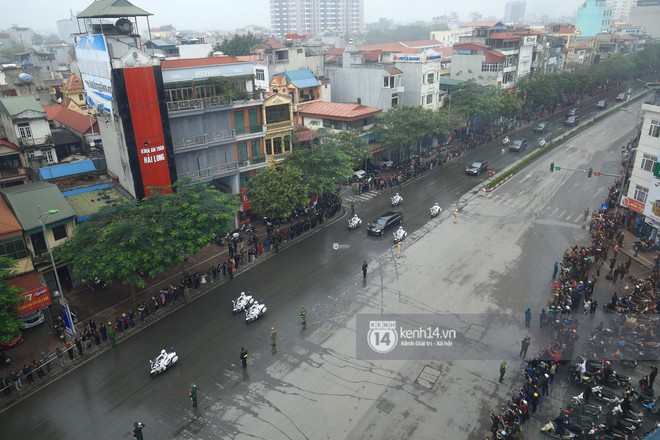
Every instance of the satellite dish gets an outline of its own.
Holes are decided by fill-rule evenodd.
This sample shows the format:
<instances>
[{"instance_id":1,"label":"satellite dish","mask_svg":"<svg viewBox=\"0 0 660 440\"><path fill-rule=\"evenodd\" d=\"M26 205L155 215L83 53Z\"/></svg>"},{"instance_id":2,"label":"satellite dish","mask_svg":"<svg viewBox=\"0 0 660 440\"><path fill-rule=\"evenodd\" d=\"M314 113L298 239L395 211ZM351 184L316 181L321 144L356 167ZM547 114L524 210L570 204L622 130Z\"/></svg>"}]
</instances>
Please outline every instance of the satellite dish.
<instances>
[{"instance_id":1,"label":"satellite dish","mask_svg":"<svg viewBox=\"0 0 660 440\"><path fill-rule=\"evenodd\" d=\"M133 30L133 24L129 19L125 18L121 18L116 21L115 26L115 27L119 33L126 34L131 34Z\"/></svg>"},{"instance_id":2,"label":"satellite dish","mask_svg":"<svg viewBox=\"0 0 660 440\"><path fill-rule=\"evenodd\" d=\"M33 80L33 78L31 74L27 73L20 73L18 76L19 79L23 82L27 83L31 83Z\"/></svg>"}]
</instances>

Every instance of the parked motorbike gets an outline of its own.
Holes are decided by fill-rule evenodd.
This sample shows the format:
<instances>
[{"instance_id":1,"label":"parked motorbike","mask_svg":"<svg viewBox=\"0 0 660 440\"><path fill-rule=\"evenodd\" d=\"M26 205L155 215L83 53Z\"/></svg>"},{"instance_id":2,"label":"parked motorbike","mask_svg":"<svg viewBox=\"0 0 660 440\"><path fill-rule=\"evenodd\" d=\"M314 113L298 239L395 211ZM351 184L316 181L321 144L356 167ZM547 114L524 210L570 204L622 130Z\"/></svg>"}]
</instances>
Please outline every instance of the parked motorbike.
<instances>
[{"instance_id":1,"label":"parked motorbike","mask_svg":"<svg viewBox=\"0 0 660 440\"><path fill-rule=\"evenodd\" d=\"M256 227L252 226L252 224L250 223L245 223L241 226L240 231L242 232L250 234L256 232Z\"/></svg>"},{"instance_id":2,"label":"parked motorbike","mask_svg":"<svg viewBox=\"0 0 660 440\"><path fill-rule=\"evenodd\" d=\"M246 309L246 325L260 318L267 311L267 307L263 303L259 303L256 299L254 303L249 309Z\"/></svg>"},{"instance_id":3,"label":"parked motorbike","mask_svg":"<svg viewBox=\"0 0 660 440\"><path fill-rule=\"evenodd\" d=\"M592 387L592 394L597 400L609 403L614 403L618 404L624 401L622 398L618 397L610 391L605 389L600 385Z\"/></svg>"},{"instance_id":4,"label":"parked motorbike","mask_svg":"<svg viewBox=\"0 0 660 440\"><path fill-rule=\"evenodd\" d=\"M641 241L638 241L634 242L633 247L636 252L648 252L653 250L655 246L655 243L651 240L645 240Z\"/></svg>"},{"instance_id":5,"label":"parked motorbike","mask_svg":"<svg viewBox=\"0 0 660 440\"><path fill-rule=\"evenodd\" d=\"M349 230L352 230L358 228L362 222L362 220L356 215L353 216L353 217L348 220L348 226Z\"/></svg>"},{"instance_id":6,"label":"parked motorbike","mask_svg":"<svg viewBox=\"0 0 660 440\"><path fill-rule=\"evenodd\" d=\"M171 347L169 352L163 349L160 353L158 357L153 360L149 360L150 364L150 374L152 378L164 372L168 369L172 367L178 360L178 356L173 347Z\"/></svg>"},{"instance_id":7,"label":"parked motorbike","mask_svg":"<svg viewBox=\"0 0 660 440\"><path fill-rule=\"evenodd\" d=\"M511 141L510 140L508 136L505 136L502 141L502 145L505 146L509 145Z\"/></svg>"},{"instance_id":8,"label":"parked motorbike","mask_svg":"<svg viewBox=\"0 0 660 440\"><path fill-rule=\"evenodd\" d=\"M64 340L65 338L65 326L63 318L61 316L57 316L54 323L53 329L55 333L55 334L60 340Z\"/></svg>"},{"instance_id":9,"label":"parked motorbike","mask_svg":"<svg viewBox=\"0 0 660 440\"><path fill-rule=\"evenodd\" d=\"M395 243L399 243L401 241L408 235L406 231L400 226L399 227L393 234L394 236L394 241Z\"/></svg>"},{"instance_id":10,"label":"parked motorbike","mask_svg":"<svg viewBox=\"0 0 660 440\"><path fill-rule=\"evenodd\" d=\"M242 292L236 300L232 300L233 308L233 315L244 311L252 306L255 301L251 295L246 295L245 292Z\"/></svg>"},{"instance_id":11,"label":"parked motorbike","mask_svg":"<svg viewBox=\"0 0 660 440\"><path fill-rule=\"evenodd\" d=\"M551 420L539 430L558 439L573 439L577 438L577 435L570 431L565 428L562 429L562 434L559 434L556 422Z\"/></svg>"},{"instance_id":12,"label":"parked motorbike","mask_svg":"<svg viewBox=\"0 0 660 440\"><path fill-rule=\"evenodd\" d=\"M441 213L442 209L438 203L435 203L430 209L430 214L431 218L433 218L437 216Z\"/></svg>"},{"instance_id":13,"label":"parked motorbike","mask_svg":"<svg viewBox=\"0 0 660 440\"><path fill-rule=\"evenodd\" d=\"M79 323L79 319L77 311L69 304L69 311L74 324L78 324ZM64 310L62 307L61 310L62 315L64 314Z\"/></svg>"},{"instance_id":14,"label":"parked motorbike","mask_svg":"<svg viewBox=\"0 0 660 440\"><path fill-rule=\"evenodd\" d=\"M400 196L399 193L396 193L391 199L391 205L392 207L397 206L403 202L403 197Z\"/></svg>"},{"instance_id":15,"label":"parked motorbike","mask_svg":"<svg viewBox=\"0 0 660 440\"><path fill-rule=\"evenodd\" d=\"M108 290L109 287L107 283L103 280L97 277L95 277L93 281L93 286L95 290Z\"/></svg>"}]
</instances>

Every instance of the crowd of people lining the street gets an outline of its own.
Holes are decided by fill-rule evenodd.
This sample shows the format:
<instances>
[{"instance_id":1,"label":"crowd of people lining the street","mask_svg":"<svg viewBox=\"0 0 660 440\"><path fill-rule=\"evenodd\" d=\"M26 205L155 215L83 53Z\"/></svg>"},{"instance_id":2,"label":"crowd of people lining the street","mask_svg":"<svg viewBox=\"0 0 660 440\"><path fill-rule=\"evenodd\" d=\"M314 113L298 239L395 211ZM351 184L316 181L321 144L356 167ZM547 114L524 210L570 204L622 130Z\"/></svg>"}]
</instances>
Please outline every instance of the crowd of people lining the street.
<instances>
[{"instance_id":1,"label":"crowd of people lining the street","mask_svg":"<svg viewBox=\"0 0 660 440\"><path fill-rule=\"evenodd\" d=\"M552 288L552 297L539 314L539 328L548 330L548 343L538 356L527 359L527 351L530 345L530 337L522 339L520 356L525 360L519 378L524 384L513 393L512 397L498 412L490 411L491 433L486 439L510 439L518 436L531 413L535 413L542 403L543 398L549 394L550 387L560 366L570 363L573 358L575 341L578 339L579 317L593 319L599 304L593 297L595 287L602 274L612 283L616 285L618 279L623 280L631 265L631 257L620 264L616 264L620 249L623 244L623 215L619 213L611 213L606 210L593 211L590 224L591 242L589 246L574 245L565 251L562 261L554 265ZM525 326L530 327L532 309L528 308L525 313ZM507 371L506 362L502 362L500 369L500 383ZM619 180L616 185L610 189L610 196L618 193L621 184ZM607 272L601 270L607 262ZM582 308L578 307L582 300Z\"/></svg>"},{"instance_id":2,"label":"crowd of people lining the street","mask_svg":"<svg viewBox=\"0 0 660 440\"><path fill-rule=\"evenodd\" d=\"M341 208L341 197L336 193L320 197L314 206L294 215L289 219L264 220L266 232L263 242L255 232L245 237L241 234L237 234L228 242L228 259L220 263L211 265L208 269L184 274L178 286L170 285L162 287L158 293L140 302L136 311L129 310L114 319L99 325L92 319L77 328L78 332L74 338L56 349L55 353L44 351L41 358L28 363L22 369L16 368L0 378L0 393L10 398L15 391L21 392L23 388L43 379L52 373L53 366L59 365L60 369L81 359L93 349L107 344L116 345L117 337L136 328L138 316L141 324L162 309L178 302L181 297L188 303L191 298L191 289L198 289L204 284L224 280L231 280L236 272L266 252L278 252L281 246L319 226L337 214Z\"/></svg>"}]
</instances>

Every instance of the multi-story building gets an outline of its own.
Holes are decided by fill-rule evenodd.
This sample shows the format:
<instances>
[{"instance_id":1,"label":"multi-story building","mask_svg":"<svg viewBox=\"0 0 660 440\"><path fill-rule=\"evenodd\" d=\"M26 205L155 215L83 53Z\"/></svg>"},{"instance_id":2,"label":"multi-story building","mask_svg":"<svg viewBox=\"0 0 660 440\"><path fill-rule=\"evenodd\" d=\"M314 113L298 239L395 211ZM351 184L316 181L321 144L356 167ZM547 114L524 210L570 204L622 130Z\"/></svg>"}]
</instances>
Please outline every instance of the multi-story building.
<instances>
[{"instance_id":1,"label":"multi-story building","mask_svg":"<svg viewBox=\"0 0 660 440\"><path fill-rule=\"evenodd\" d=\"M244 61L249 61L255 65L257 82L262 81L265 86L263 90L268 90L270 82L276 74L303 69L310 69L316 78L324 77L324 69L323 46L319 43L310 43L303 39L288 39L283 43L275 38L271 39L252 48L249 57L240 57Z\"/></svg>"},{"instance_id":2,"label":"multi-story building","mask_svg":"<svg viewBox=\"0 0 660 440\"><path fill-rule=\"evenodd\" d=\"M313 102L323 101L323 88L321 84L309 69L302 69L274 75L270 85L270 92L285 94L291 96L292 100L294 118L294 122L299 122L298 116L301 109Z\"/></svg>"},{"instance_id":3,"label":"multi-story building","mask_svg":"<svg viewBox=\"0 0 660 440\"><path fill-rule=\"evenodd\" d=\"M227 56L213 58L166 60L162 63L162 72L172 137L177 174L179 178L188 177L194 180L212 182L225 192L243 194L243 211L249 210L249 201L245 197L245 184L257 169L267 166L268 156L278 160L291 151L290 133L292 129L291 112L291 103L276 97L270 100L266 109L262 92L257 90L254 83L253 65ZM271 118L273 122L267 123L264 118ZM288 136L282 133L288 130Z\"/></svg>"},{"instance_id":4,"label":"multi-story building","mask_svg":"<svg viewBox=\"0 0 660 440\"><path fill-rule=\"evenodd\" d=\"M607 5L612 9L612 19L614 23L628 23L629 21L631 8L635 6L637 0L606 0Z\"/></svg>"},{"instance_id":5,"label":"multi-story building","mask_svg":"<svg viewBox=\"0 0 660 440\"><path fill-rule=\"evenodd\" d=\"M47 164L54 164L59 162L53 137L49 126L46 112L32 96L20 96L18 97L8 97L0 98L0 123L9 142L14 145L19 147L31 174L39 168ZM31 181L37 180L36 175L29 175Z\"/></svg>"},{"instance_id":6,"label":"multi-story building","mask_svg":"<svg viewBox=\"0 0 660 440\"><path fill-rule=\"evenodd\" d=\"M270 0L271 31L277 35L282 36L288 33L306 33L314 35L319 34L324 31L338 31L344 33L359 33L364 31L364 0Z\"/></svg>"},{"instance_id":7,"label":"multi-story building","mask_svg":"<svg viewBox=\"0 0 660 440\"><path fill-rule=\"evenodd\" d=\"M580 31L580 35L584 37L589 36L594 36L598 34L608 32L613 23L613 12L611 7L607 5L606 0L586 0L577 10L576 25Z\"/></svg>"},{"instance_id":8,"label":"multi-story building","mask_svg":"<svg viewBox=\"0 0 660 440\"><path fill-rule=\"evenodd\" d=\"M0 188L20 185L28 183L28 177L25 156L21 154L20 149L15 145L3 139L0 139Z\"/></svg>"},{"instance_id":9,"label":"multi-story building","mask_svg":"<svg viewBox=\"0 0 660 440\"><path fill-rule=\"evenodd\" d=\"M353 46L349 45L341 55L329 59L326 63L326 74L332 84L331 97L332 102L354 103L387 110L402 104L404 89L402 76L403 72L394 66L393 62L383 62L378 52L367 52L359 51Z\"/></svg>"},{"instance_id":10,"label":"multi-story building","mask_svg":"<svg viewBox=\"0 0 660 440\"><path fill-rule=\"evenodd\" d=\"M76 18L72 10L70 10L70 17L66 19L57 20L58 35L60 39L70 45L73 44L74 40L73 35L80 32Z\"/></svg>"},{"instance_id":11,"label":"multi-story building","mask_svg":"<svg viewBox=\"0 0 660 440\"><path fill-rule=\"evenodd\" d=\"M636 115L637 134L639 135L639 142L636 150L631 151L628 163L632 165L627 187L624 187L621 204L626 210L626 216L629 222L623 224L633 224L639 233L657 240L660 227L660 172L657 168L658 158L660 154L660 83L653 83L648 86L655 90L651 99L643 103L641 110Z\"/></svg>"},{"instance_id":12,"label":"multi-story building","mask_svg":"<svg viewBox=\"0 0 660 440\"><path fill-rule=\"evenodd\" d=\"M505 3L505 11L503 21L506 23L512 23L519 24L523 23L525 18L526 2L525 0L510 0Z\"/></svg>"},{"instance_id":13,"label":"multi-story building","mask_svg":"<svg viewBox=\"0 0 660 440\"><path fill-rule=\"evenodd\" d=\"M632 25L641 27L644 33L656 39L660 39L660 2L657 0L637 0L636 4L631 8L629 21Z\"/></svg>"}]
</instances>

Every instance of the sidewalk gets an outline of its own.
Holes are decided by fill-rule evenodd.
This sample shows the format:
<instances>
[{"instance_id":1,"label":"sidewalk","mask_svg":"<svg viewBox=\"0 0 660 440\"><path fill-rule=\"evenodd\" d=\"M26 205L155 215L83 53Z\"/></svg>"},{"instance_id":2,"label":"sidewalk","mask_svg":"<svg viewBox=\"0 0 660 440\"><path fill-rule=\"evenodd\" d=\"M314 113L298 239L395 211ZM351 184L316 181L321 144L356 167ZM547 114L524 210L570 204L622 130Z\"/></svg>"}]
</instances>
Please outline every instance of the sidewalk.
<instances>
[{"instance_id":1,"label":"sidewalk","mask_svg":"<svg viewBox=\"0 0 660 440\"><path fill-rule=\"evenodd\" d=\"M70 359L68 354L64 353L64 363L62 367L55 354L58 347L66 351L65 343L60 341L46 323L23 332L25 339L23 343L6 351L6 355L11 359L9 365L3 365L0 373L0 377L8 377L11 371L21 374L22 389L17 391L14 384L10 382L11 396L0 400L0 409L7 407L35 392L52 380L63 374L73 370L82 363L111 348L110 340L102 341L98 347L92 340L91 348L85 350L83 356L79 356L73 345L74 360ZM133 308L130 286L118 285L111 285L110 290L91 292L85 285L66 294L67 301L77 310L80 320L76 327L79 333L87 322L92 319L98 324L112 322L114 326L115 319ZM200 253L190 256L184 266L186 273L206 274L209 268L228 259L228 248L212 244L203 249ZM146 280L145 288L136 293L136 302L139 303L159 294L160 289L171 284L178 287L182 276L182 266L175 266L165 271L155 278ZM136 311L135 326L117 334L117 343L137 333L140 329L157 321L184 306L186 302L181 291L178 301L159 307L156 313L149 315L142 324ZM302 235L280 245L281 250L311 236L345 217L347 211L343 207L336 215ZM34 381L30 386L21 371L25 364L32 364L33 360L42 360L44 365L42 369L46 374L44 378L39 378L37 372L33 373ZM201 284L198 289L190 288L191 302L209 292L211 288L230 282L227 277ZM234 276L239 276L257 264L272 257L277 252L264 250L264 253L253 262L243 264L234 272ZM266 235L266 227L258 224L257 233L262 243ZM55 299L53 310L59 310L59 300ZM5 389L0 385L0 396L4 396Z\"/></svg>"}]
</instances>

